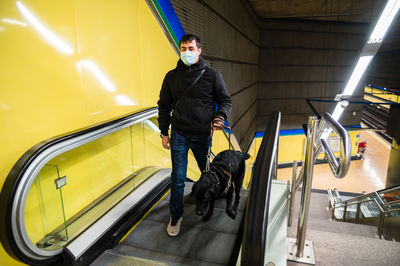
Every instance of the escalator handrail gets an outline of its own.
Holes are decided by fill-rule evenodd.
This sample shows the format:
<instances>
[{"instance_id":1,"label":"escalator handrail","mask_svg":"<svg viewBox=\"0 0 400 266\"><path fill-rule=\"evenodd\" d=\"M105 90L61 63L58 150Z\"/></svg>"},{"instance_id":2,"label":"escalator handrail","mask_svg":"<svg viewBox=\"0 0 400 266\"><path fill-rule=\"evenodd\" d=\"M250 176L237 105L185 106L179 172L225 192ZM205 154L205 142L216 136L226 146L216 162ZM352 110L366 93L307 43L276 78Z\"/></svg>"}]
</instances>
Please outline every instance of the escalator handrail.
<instances>
[{"instance_id":1,"label":"escalator handrail","mask_svg":"<svg viewBox=\"0 0 400 266\"><path fill-rule=\"evenodd\" d=\"M2 188L0 196L0 239L3 246L10 255L17 259L29 264L35 264L39 261L50 263L55 256L61 253L62 249L54 251L47 251L37 248L30 240L26 230L24 218L24 211L28 193L31 186L42 167L49 161L58 155L117 131L150 118L156 116L158 112L156 107L152 107L99 124L45 140L37 144L24 153L15 164L9 173Z\"/></svg>"},{"instance_id":2,"label":"escalator handrail","mask_svg":"<svg viewBox=\"0 0 400 266\"><path fill-rule=\"evenodd\" d=\"M242 250L241 257L241 265L264 265L264 256L267 237L268 215L270 198L271 182L275 173L276 161L278 153L278 145L280 125L281 116L280 112L274 112L271 116L266 128L262 142L257 155L253 170L251 184L244 222Z\"/></svg>"}]
</instances>

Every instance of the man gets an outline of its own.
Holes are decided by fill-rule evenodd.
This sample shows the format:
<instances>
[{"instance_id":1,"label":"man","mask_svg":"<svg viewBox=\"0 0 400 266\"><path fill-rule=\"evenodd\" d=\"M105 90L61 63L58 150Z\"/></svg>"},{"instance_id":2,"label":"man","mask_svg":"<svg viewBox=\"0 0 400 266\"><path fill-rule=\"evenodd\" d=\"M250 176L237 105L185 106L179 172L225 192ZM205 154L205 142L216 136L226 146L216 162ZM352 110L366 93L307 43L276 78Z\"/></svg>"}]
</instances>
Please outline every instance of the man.
<instances>
[{"instance_id":1,"label":"man","mask_svg":"<svg viewBox=\"0 0 400 266\"><path fill-rule=\"evenodd\" d=\"M188 151L191 148L201 172L205 169L208 149L211 141L210 134L212 124L214 130L221 130L231 110L231 99L220 73L207 65L200 55L202 51L199 38L191 33L182 37L179 43L180 47L180 59L177 63L177 67L166 74L161 89L158 103L159 115L158 121L162 139L162 146L166 149L171 150L171 158L172 162L170 210L171 215L167 230L168 235L175 236L179 234L183 213L183 195L186 179ZM171 124L171 137L167 134ZM219 107L215 112L215 103Z\"/></svg>"},{"instance_id":2,"label":"man","mask_svg":"<svg viewBox=\"0 0 400 266\"><path fill-rule=\"evenodd\" d=\"M365 152L367 147L367 141L363 141L359 142L358 146L358 150L357 157L361 159L362 160L364 160L365 156Z\"/></svg>"}]
</instances>

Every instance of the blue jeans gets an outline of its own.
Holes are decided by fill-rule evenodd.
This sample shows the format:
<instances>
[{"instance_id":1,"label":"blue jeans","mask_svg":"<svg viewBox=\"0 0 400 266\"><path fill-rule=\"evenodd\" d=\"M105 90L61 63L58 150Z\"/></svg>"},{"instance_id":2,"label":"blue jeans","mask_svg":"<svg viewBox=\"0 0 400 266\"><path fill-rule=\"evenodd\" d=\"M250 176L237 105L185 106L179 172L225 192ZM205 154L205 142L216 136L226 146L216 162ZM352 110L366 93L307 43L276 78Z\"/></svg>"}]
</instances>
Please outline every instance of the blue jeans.
<instances>
[{"instance_id":1,"label":"blue jeans","mask_svg":"<svg viewBox=\"0 0 400 266\"><path fill-rule=\"evenodd\" d=\"M205 168L207 159L207 154L211 139L210 137L192 138L186 137L172 130L170 139L171 149L172 171L171 177L172 181L171 186L170 211L173 220L177 220L183 216L183 198L185 183L187 175L188 153L189 148L192 150L201 173Z\"/></svg>"}]
</instances>

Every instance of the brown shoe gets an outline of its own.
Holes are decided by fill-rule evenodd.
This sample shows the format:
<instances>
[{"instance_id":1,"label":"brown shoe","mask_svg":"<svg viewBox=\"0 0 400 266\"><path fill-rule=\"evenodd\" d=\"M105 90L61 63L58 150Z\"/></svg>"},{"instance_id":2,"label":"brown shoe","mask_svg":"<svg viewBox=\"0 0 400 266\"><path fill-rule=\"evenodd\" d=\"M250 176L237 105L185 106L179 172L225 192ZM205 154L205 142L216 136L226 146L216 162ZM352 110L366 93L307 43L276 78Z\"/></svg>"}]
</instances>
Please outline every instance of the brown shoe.
<instances>
[{"instance_id":1,"label":"brown shoe","mask_svg":"<svg viewBox=\"0 0 400 266\"><path fill-rule=\"evenodd\" d=\"M177 220L176 223L172 223L172 218L170 217L169 223L167 227L167 234L172 237L175 236L179 235L181 223L183 219L182 217Z\"/></svg>"}]
</instances>

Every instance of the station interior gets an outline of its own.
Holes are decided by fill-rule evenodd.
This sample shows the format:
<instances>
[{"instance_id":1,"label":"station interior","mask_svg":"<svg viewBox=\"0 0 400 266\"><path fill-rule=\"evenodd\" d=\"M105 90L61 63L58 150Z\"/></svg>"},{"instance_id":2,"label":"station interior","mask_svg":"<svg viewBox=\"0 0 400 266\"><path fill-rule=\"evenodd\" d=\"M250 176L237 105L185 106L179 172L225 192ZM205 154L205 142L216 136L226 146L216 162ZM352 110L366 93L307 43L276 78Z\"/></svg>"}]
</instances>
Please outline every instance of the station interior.
<instances>
[{"instance_id":1,"label":"station interior","mask_svg":"<svg viewBox=\"0 0 400 266\"><path fill-rule=\"evenodd\" d=\"M0 154L0 265L320 265L400 265L400 0L130 0L57 0L0 0L0 139L3 144ZM161 144L157 104L164 78L168 72L176 67L181 51L179 40L186 34L195 34L201 41L201 56L207 65L220 73L232 101L232 109L223 129L212 133L211 160L224 150L240 151L248 155L236 218L227 215L225 198L216 200L213 216L207 222L195 213L196 201L190 191L202 175L191 150L189 155L183 202L185 210L180 235L169 237L166 230L170 214L171 154Z\"/></svg>"}]
</instances>

